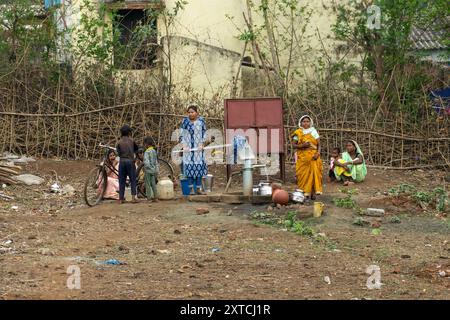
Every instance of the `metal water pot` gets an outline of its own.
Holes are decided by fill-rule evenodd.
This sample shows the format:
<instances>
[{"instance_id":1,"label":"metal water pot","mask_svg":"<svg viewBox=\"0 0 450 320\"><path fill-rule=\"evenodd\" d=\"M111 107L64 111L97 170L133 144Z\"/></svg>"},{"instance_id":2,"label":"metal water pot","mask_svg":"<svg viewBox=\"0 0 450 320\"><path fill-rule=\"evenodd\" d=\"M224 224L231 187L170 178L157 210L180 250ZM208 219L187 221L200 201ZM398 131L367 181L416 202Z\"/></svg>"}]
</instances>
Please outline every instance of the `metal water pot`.
<instances>
[{"instance_id":1,"label":"metal water pot","mask_svg":"<svg viewBox=\"0 0 450 320\"><path fill-rule=\"evenodd\" d=\"M299 203L303 203L305 201L305 197L303 191L299 189L296 189L295 192L292 193L292 200L295 202Z\"/></svg>"},{"instance_id":2,"label":"metal water pot","mask_svg":"<svg viewBox=\"0 0 450 320\"><path fill-rule=\"evenodd\" d=\"M272 188L270 184L271 183L260 183L259 186L259 195L264 196L271 196L272 194Z\"/></svg>"},{"instance_id":3,"label":"metal water pot","mask_svg":"<svg viewBox=\"0 0 450 320\"><path fill-rule=\"evenodd\" d=\"M213 183L214 179L214 177L212 174L208 174L207 176L202 177L202 187L203 191L208 192L212 192Z\"/></svg>"}]
</instances>

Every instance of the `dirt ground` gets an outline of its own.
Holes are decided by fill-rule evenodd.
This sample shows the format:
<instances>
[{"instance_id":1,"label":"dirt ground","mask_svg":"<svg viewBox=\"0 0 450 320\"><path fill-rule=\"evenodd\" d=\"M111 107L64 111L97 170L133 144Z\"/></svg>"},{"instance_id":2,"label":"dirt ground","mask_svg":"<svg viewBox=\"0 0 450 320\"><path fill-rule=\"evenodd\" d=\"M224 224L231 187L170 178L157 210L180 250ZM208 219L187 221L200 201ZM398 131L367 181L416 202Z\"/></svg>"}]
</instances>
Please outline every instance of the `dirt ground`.
<instances>
[{"instance_id":1,"label":"dirt ground","mask_svg":"<svg viewBox=\"0 0 450 320\"><path fill-rule=\"evenodd\" d=\"M445 184L445 173L438 171L385 171L370 169L366 182L357 186L359 193L353 197L362 208L375 207L386 209L387 216L383 218L364 217L373 227L352 225L357 214L352 210L335 207L332 200L343 195L338 184L325 184L322 200L325 204L325 214L320 218L304 217L305 223L335 244L333 248L281 228L258 224L250 218L252 212L267 212L267 205L254 206L249 204L231 205L220 203L197 203L181 199L150 204L146 202L120 205L106 201L92 209L85 206L81 198L82 182L94 162L43 160L26 166L24 171L38 174L46 179L47 184L33 187L20 186L8 187L2 191L16 198L12 202L0 201L0 299L450 299L450 221L446 216L408 204L395 202L387 194L388 189L405 182L427 190ZM72 197L50 193L50 184L56 180L52 170L57 171L60 183L72 185L78 191ZM366 286L369 276L365 270L372 264L380 267L382 289L370 289ZM81 273L81 290L67 288L68 266L79 266ZM223 168L213 168L216 178L216 191L224 188ZM109 259L116 259L127 264L119 265L106 265L101 263ZM202 215L195 214L198 207L207 207L210 212ZM312 206L304 206L298 210L312 214ZM399 218L400 223L391 223L394 215ZM372 234L374 228L380 229L381 234ZM287 190L291 191L296 187L289 183ZM292 167L287 174L293 180Z\"/></svg>"}]
</instances>

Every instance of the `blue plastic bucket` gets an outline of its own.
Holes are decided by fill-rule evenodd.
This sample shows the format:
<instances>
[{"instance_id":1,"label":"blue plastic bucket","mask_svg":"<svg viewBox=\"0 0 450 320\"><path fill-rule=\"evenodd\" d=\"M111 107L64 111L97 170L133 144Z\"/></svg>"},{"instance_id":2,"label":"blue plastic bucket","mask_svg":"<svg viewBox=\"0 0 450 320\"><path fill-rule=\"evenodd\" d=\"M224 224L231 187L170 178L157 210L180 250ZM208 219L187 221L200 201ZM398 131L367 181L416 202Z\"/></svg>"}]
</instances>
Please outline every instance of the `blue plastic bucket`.
<instances>
[{"instance_id":1,"label":"blue plastic bucket","mask_svg":"<svg viewBox=\"0 0 450 320\"><path fill-rule=\"evenodd\" d=\"M191 187L189 185L189 180L187 179L183 179L181 180L180 180L182 192L182 194L186 196L190 195L191 191Z\"/></svg>"}]
</instances>

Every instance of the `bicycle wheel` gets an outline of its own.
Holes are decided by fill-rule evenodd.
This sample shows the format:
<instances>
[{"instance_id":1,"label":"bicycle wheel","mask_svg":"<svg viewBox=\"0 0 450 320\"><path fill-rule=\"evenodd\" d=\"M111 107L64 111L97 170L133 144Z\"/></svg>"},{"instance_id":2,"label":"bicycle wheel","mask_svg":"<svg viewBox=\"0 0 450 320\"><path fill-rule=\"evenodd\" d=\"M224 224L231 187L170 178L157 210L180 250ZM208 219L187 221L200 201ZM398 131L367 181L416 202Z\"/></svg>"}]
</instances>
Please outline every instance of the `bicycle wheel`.
<instances>
[{"instance_id":1,"label":"bicycle wheel","mask_svg":"<svg viewBox=\"0 0 450 320\"><path fill-rule=\"evenodd\" d=\"M137 169L136 172L136 179L137 191L138 197L142 197L146 198L145 178L145 174L143 166L143 164L140 164Z\"/></svg>"},{"instance_id":2,"label":"bicycle wheel","mask_svg":"<svg viewBox=\"0 0 450 320\"><path fill-rule=\"evenodd\" d=\"M107 177L106 172L104 168L99 166L95 168L90 171L84 185L84 199L87 205L91 207L95 206L101 201L106 190L107 181Z\"/></svg>"},{"instance_id":3,"label":"bicycle wheel","mask_svg":"<svg viewBox=\"0 0 450 320\"><path fill-rule=\"evenodd\" d=\"M159 170L158 178L167 177L174 182L175 178L175 177L173 168L169 162L165 160L158 158Z\"/></svg>"}]
</instances>

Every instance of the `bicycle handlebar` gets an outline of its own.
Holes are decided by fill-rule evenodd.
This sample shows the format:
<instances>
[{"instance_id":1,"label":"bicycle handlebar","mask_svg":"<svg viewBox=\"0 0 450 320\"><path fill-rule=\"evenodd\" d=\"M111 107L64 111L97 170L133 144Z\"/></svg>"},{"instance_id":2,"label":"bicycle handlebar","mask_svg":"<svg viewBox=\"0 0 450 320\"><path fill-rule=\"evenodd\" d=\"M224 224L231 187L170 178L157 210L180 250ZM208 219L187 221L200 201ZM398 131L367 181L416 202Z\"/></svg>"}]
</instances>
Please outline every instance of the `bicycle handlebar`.
<instances>
[{"instance_id":1,"label":"bicycle handlebar","mask_svg":"<svg viewBox=\"0 0 450 320\"><path fill-rule=\"evenodd\" d=\"M100 142L99 147L104 148L111 150L117 151L116 148L109 146L101 143Z\"/></svg>"}]
</instances>

